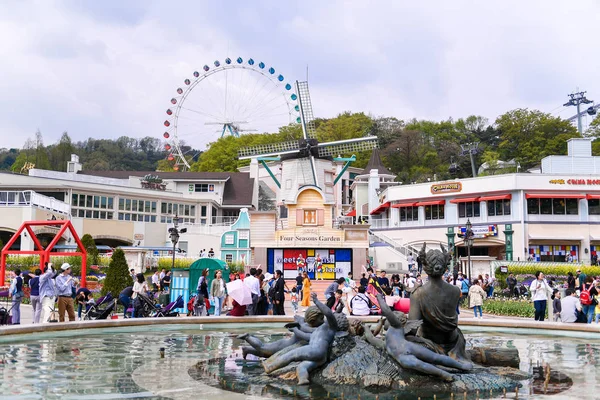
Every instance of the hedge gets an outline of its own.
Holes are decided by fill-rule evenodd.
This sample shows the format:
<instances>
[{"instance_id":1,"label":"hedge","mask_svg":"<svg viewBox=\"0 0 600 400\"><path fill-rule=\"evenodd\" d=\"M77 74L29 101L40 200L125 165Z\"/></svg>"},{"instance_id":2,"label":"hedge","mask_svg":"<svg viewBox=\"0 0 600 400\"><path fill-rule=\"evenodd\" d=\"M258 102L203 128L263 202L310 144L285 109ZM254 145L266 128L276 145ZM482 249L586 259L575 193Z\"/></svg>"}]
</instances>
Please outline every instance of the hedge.
<instances>
[{"instance_id":1,"label":"hedge","mask_svg":"<svg viewBox=\"0 0 600 400\"><path fill-rule=\"evenodd\" d=\"M506 298L500 299L486 299L483 303L483 313L504 316L524 317L529 318L534 318L535 314L535 310L532 302L524 296L520 298L510 299ZM547 318L548 309L545 314Z\"/></svg>"},{"instance_id":2,"label":"hedge","mask_svg":"<svg viewBox=\"0 0 600 400\"><path fill-rule=\"evenodd\" d=\"M511 272L515 277L524 276L530 276L534 277L537 271L541 271L548 277L554 277L557 281L565 281L569 271L575 276L576 269L579 269L588 276L596 276L600 275L600 266L583 266L579 264L563 264L554 266L534 265L536 264L524 265L512 265L508 262L508 273L504 273L500 272L500 267L496 268L495 275L502 289L507 288L506 279ZM517 280L521 281L524 279L519 279Z\"/></svg>"},{"instance_id":3,"label":"hedge","mask_svg":"<svg viewBox=\"0 0 600 400\"><path fill-rule=\"evenodd\" d=\"M179 258L175 257L175 269L185 269L190 267L190 265L197 259L187 258ZM170 270L172 269L173 261L172 257L162 257L158 259L158 269L163 269Z\"/></svg>"}]
</instances>

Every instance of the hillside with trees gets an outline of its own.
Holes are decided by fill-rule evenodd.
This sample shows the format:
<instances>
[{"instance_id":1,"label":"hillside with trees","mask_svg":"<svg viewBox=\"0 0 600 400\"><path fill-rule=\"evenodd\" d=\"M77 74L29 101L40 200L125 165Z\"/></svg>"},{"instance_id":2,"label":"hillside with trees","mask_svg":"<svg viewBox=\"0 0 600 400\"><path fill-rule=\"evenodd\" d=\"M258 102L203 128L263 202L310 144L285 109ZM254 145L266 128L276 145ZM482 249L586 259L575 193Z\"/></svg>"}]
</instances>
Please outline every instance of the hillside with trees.
<instances>
[{"instance_id":1,"label":"hillside with trees","mask_svg":"<svg viewBox=\"0 0 600 400\"><path fill-rule=\"evenodd\" d=\"M516 109L501 115L491 123L485 117L477 116L439 121L410 119L402 120L392 117L375 117L360 113L345 112L332 119L319 119L315 121L317 137L320 142L340 140L364 136L368 134L377 136L385 165L398 176L397 181L417 182L465 177L471 176L470 157L461 155L461 145L479 142L479 150L475 158L477 168L485 163L487 167L483 174L514 173L518 167L521 172L536 166L544 156L555 154L566 154L566 139L580 136L572 123L538 110ZM150 170L173 171L173 162L167 160L168 154L164 149L164 142L155 136L136 139L123 136L115 140L91 138L74 143L66 131L57 143L46 145L39 131L26 141L22 149L0 149L0 169L20 172L26 163L33 163L37 168L64 171L71 154L78 154L85 170ZM235 171L249 162L237 160L237 151L243 147L294 140L303 137L299 124L281 127L277 133L246 134L238 138L228 136L217 140L204 153L187 146L184 151L195 156L190 159L193 171ZM594 138L593 149L595 156L600 154L600 117L596 117L585 134ZM370 152L358 153L356 167L366 166ZM500 161L513 161L510 167L496 168Z\"/></svg>"}]
</instances>

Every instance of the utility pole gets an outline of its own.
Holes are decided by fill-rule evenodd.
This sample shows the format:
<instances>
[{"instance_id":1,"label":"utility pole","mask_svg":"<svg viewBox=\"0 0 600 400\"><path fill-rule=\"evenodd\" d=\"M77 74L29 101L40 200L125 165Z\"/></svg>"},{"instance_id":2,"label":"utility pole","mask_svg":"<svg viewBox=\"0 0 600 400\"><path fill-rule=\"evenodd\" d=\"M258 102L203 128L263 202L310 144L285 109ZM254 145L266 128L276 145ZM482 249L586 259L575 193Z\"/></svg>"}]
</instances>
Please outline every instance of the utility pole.
<instances>
[{"instance_id":1,"label":"utility pole","mask_svg":"<svg viewBox=\"0 0 600 400\"><path fill-rule=\"evenodd\" d=\"M585 91L579 92L573 93L568 95L570 98L568 102L564 104L565 107L572 106L577 106L577 121L578 131L581 135L583 132L581 115L580 106L582 104L589 104L593 102L585 97Z\"/></svg>"},{"instance_id":2,"label":"utility pole","mask_svg":"<svg viewBox=\"0 0 600 400\"><path fill-rule=\"evenodd\" d=\"M462 151L460 155L463 156L467 154L469 154L471 163L472 171L472 176L475 177L477 176L477 172L475 166L474 155L478 154L479 148L478 149L479 142L475 142L473 143L469 143L462 145L461 146Z\"/></svg>"}]
</instances>

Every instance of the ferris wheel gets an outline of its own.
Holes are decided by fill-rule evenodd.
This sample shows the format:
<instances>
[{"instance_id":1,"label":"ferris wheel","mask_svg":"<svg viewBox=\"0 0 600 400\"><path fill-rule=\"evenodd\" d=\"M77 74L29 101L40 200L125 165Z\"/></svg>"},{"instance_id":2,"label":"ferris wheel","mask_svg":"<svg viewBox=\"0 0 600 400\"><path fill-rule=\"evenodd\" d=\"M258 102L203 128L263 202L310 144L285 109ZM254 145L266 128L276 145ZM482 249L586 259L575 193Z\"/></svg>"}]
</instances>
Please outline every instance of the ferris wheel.
<instances>
[{"instance_id":1,"label":"ferris wheel","mask_svg":"<svg viewBox=\"0 0 600 400\"><path fill-rule=\"evenodd\" d=\"M165 150L169 151L168 159L174 162L174 170L189 169L191 156L183 145L193 148L202 148L219 138L228 135L238 137L245 132L273 133L278 131L281 126L300 122L299 107L296 94L291 83L286 82L285 77L276 71L274 67L268 66L263 61L257 62L251 58L245 60L240 57L234 60L227 58L222 62L215 60L212 66L204 65L201 72L194 71L191 78L186 78L170 100L171 106L166 110L167 118L163 123L166 129L162 136L166 141Z\"/></svg>"}]
</instances>

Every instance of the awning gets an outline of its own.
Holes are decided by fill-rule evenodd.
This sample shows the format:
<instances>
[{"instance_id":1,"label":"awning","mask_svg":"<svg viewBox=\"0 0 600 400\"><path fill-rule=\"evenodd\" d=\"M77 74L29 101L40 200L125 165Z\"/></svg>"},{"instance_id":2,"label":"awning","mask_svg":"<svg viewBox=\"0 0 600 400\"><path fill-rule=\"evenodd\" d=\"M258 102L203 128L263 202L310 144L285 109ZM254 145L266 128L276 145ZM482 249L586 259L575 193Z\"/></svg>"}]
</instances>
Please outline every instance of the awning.
<instances>
[{"instance_id":1,"label":"awning","mask_svg":"<svg viewBox=\"0 0 600 400\"><path fill-rule=\"evenodd\" d=\"M480 198L478 197L469 197L467 198L459 198L450 200L451 203L455 203L474 202L478 202Z\"/></svg>"},{"instance_id":2,"label":"awning","mask_svg":"<svg viewBox=\"0 0 600 400\"><path fill-rule=\"evenodd\" d=\"M372 215L376 215L380 214L390 207L390 202L386 202L378 207L369 214Z\"/></svg>"},{"instance_id":3,"label":"awning","mask_svg":"<svg viewBox=\"0 0 600 400\"><path fill-rule=\"evenodd\" d=\"M588 200L595 199L600 199L600 194L587 194L586 197Z\"/></svg>"},{"instance_id":4,"label":"awning","mask_svg":"<svg viewBox=\"0 0 600 400\"><path fill-rule=\"evenodd\" d=\"M346 214L345 216L355 217L356 215L356 209L353 209L353 210Z\"/></svg>"},{"instance_id":5,"label":"awning","mask_svg":"<svg viewBox=\"0 0 600 400\"><path fill-rule=\"evenodd\" d=\"M533 198L542 199L560 198L571 199L582 199L586 198L586 196L582 194L565 194L561 193L539 194L529 194L529 193L525 195L527 199Z\"/></svg>"},{"instance_id":6,"label":"awning","mask_svg":"<svg viewBox=\"0 0 600 400\"><path fill-rule=\"evenodd\" d=\"M412 207L416 204L413 202L410 203L404 203L394 204L390 207L395 208Z\"/></svg>"},{"instance_id":7,"label":"awning","mask_svg":"<svg viewBox=\"0 0 600 400\"><path fill-rule=\"evenodd\" d=\"M503 200L510 200L512 196L510 195L512 194L504 194L506 195L487 196L481 197L480 196L479 201L484 201Z\"/></svg>"},{"instance_id":8,"label":"awning","mask_svg":"<svg viewBox=\"0 0 600 400\"><path fill-rule=\"evenodd\" d=\"M443 205L445 204L445 200L437 200L433 201L429 201L419 202L415 203L415 206L422 206L439 205Z\"/></svg>"}]
</instances>

